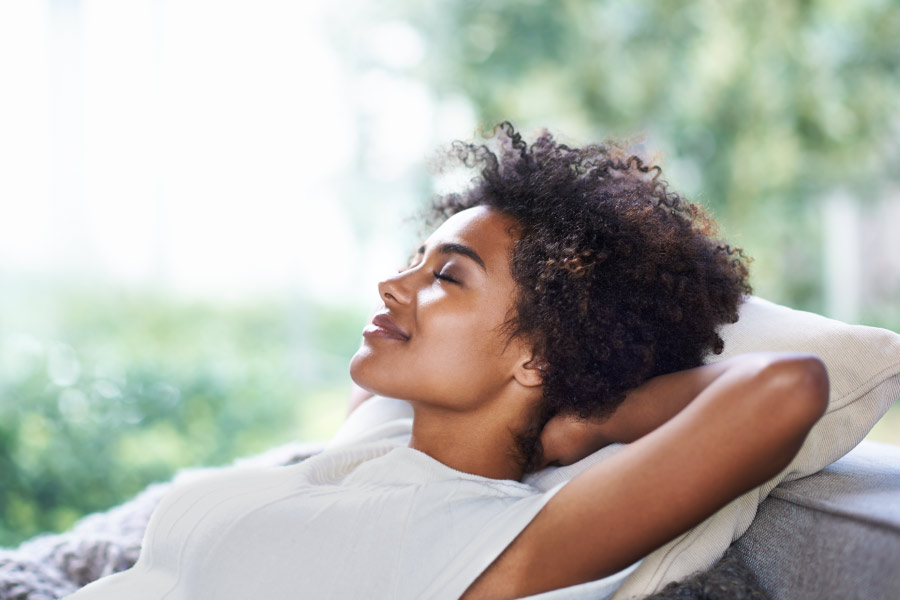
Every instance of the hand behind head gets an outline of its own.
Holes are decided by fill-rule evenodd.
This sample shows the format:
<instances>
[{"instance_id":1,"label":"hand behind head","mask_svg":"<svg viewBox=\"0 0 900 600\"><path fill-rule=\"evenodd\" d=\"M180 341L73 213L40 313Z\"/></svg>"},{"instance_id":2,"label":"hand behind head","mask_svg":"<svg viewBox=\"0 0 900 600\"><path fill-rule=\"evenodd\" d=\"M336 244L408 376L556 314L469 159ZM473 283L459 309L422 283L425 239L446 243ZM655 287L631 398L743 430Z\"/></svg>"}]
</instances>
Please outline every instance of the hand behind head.
<instances>
[{"instance_id":1,"label":"hand behind head","mask_svg":"<svg viewBox=\"0 0 900 600\"><path fill-rule=\"evenodd\" d=\"M604 433L604 425L608 419L599 422L588 419L583 419L574 414L559 414L550 419L544 427L540 435L540 441L543 451L540 468L552 465L564 466L573 464L612 442Z\"/></svg>"}]
</instances>

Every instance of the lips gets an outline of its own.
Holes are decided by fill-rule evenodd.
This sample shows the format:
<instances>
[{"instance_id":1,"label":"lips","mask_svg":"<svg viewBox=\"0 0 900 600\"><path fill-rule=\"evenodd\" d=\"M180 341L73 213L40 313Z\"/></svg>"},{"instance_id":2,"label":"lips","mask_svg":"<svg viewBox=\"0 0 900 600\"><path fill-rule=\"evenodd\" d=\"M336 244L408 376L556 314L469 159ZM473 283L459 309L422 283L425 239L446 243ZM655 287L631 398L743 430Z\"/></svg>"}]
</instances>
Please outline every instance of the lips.
<instances>
[{"instance_id":1,"label":"lips","mask_svg":"<svg viewBox=\"0 0 900 600\"><path fill-rule=\"evenodd\" d=\"M366 327L363 331L363 337L379 337L398 340L399 341L407 341L411 338L404 330L395 323L387 313L378 313L372 320L371 324Z\"/></svg>"}]
</instances>

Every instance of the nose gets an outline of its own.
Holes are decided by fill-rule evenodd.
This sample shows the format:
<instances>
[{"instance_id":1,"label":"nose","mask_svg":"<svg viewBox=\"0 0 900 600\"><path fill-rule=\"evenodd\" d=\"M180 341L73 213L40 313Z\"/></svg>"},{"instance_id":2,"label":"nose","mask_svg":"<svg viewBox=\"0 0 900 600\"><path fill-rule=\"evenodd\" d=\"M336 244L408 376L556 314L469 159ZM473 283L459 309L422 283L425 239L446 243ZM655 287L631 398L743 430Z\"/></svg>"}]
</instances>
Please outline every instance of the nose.
<instances>
[{"instance_id":1,"label":"nose","mask_svg":"<svg viewBox=\"0 0 900 600\"><path fill-rule=\"evenodd\" d=\"M406 280L406 276L410 272L401 272L378 283L378 287L380 296L387 306L392 303L403 305L409 304L412 299L412 293Z\"/></svg>"}]
</instances>

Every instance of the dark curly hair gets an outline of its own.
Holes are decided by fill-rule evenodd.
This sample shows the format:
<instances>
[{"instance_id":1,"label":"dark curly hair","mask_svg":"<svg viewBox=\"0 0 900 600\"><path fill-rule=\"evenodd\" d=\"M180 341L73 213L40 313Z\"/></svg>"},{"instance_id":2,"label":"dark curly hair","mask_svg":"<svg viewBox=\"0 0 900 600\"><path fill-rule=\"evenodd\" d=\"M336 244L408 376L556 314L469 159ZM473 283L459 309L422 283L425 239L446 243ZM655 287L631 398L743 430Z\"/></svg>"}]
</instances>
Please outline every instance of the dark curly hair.
<instances>
[{"instance_id":1,"label":"dark curly hair","mask_svg":"<svg viewBox=\"0 0 900 600\"><path fill-rule=\"evenodd\" d=\"M721 353L724 344L717 331L720 325L736 321L743 295L749 293L747 262L742 252L715 238L715 224L703 209L670 190L661 176L661 169L625 152L622 146L611 142L574 148L559 143L546 130L529 146L511 124L504 122L493 128L495 152L486 145L454 141L445 157L478 171L468 190L434 198L428 220L431 225L467 208L486 205L517 220L519 237L513 248L510 268L518 289L515 310L507 325L510 336L526 336L542 364L544 407L533 432L520 438L521 460L526 471L534 468L540 458L539 432L548 419L560 413L599 418L611 415L628 391L654 376L698 366L710 352Z\"/></svg>"}]
</instances>

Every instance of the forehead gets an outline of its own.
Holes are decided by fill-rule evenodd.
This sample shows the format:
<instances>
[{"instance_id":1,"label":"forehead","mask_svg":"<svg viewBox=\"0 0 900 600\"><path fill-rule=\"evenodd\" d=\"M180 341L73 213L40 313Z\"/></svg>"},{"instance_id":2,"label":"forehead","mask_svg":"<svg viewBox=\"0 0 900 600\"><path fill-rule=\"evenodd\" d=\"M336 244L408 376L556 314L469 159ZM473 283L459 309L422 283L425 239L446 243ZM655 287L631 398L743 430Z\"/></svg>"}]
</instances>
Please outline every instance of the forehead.
<instances>
[{"instance_id":1,"label":"forehead","mask_svg":"<svg viewBox=\"0 0 900 600\"><path fill-rule=\"evenodd\" d=\"M439 227L426 241L426 247L431 247L446 243L458 243L469 247L478 253L490 271L501 266L508 271L509 259L515 239L514 230L516 223L513 218L489 207L477 206L460 212L452 216Z\"/></svg>"}]
</instances>

